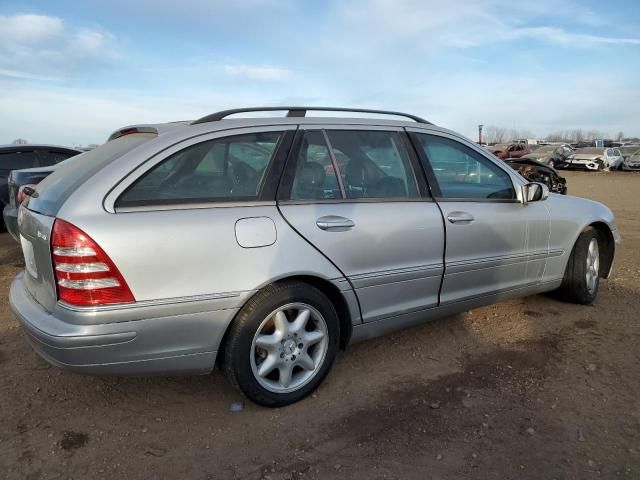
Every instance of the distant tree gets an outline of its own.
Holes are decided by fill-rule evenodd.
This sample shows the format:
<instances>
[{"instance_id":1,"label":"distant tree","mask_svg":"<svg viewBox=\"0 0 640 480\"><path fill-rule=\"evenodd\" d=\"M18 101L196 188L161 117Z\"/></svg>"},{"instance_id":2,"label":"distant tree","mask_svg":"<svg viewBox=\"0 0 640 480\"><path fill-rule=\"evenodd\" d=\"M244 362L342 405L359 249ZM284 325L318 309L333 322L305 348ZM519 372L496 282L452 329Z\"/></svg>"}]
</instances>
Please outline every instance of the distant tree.
<instances>
[{"instance_id":1,"label":"distant tree","mask_svg":"<svg viewBox=\"0 0 640 480\"><path fill-rule=\"evenodd\" d=\"M571 132L571 139L578 143L585 141L585 136L584 132L580 129L577 129Z\"/></svg>"},{"instance_id":2,"label":"distant tree","mask_svg":"<svg viewBox=\"0 0 640 480\"><path fill-rule=\"evenodd\" d=\"M548 134L545 138L545 141L550 142L560 142L567 141L566 136L567 138L567 136L566 132L556 132Z\"/></svg>"},{"instance_id":3,"label":"distant tree","mask_svg":"<svg viewBox=\"0 0 640 480\"><path fill-rule=\"evenodd\" d=\"M507 139L507 131L505 128L496 126L487 126L484 130L484 138L487 143L504 143Z\"/></svg>"},{"instance_id":4,"label":"distant tree","mask_svg":"<svg viewBox=\"0 0 640 480\"><path fill-rule=\"evenodd\" d=\"M15 139L12 143L15 145L21 145L28 144L28 142L26 139L18 138L19 139Z\"/></svg>"},{"instance_id":5,"label":"distant tree","mask_svg":"<svg viewBox=\"0 0 640 480\"><path fill-rule=\"evenodd\" d=\"M616 140L620 142L621 141L624 139L624 133L623 131L619 131L616 136Z\"/></svg>"}]
</instances>

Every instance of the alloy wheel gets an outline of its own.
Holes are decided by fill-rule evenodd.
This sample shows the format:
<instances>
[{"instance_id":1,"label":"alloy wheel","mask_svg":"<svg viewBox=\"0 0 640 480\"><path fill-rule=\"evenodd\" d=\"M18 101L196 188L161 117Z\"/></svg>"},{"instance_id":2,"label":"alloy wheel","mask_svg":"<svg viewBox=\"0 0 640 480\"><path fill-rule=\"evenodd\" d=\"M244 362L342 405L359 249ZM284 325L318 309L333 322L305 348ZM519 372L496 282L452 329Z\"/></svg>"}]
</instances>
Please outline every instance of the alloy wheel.
<instances>
[{"instance_id":1,"label":"alloy wheel","mask_svg":"<svg viewBox=\"0 0 640 480\"><path fill-rule=\"evenodd\" d=\"M586 266L586 283L587 289L590 294L593 294L597 288L599 272L599 250L597 238L592 238L587 251Z\"/></svg>"},{"instance_id":2,"label":"alloy wheel","mask_svg":"<svg viewBox=\"0 0 640 480\"><path fill-rule=\"evenodd\" d=\"M329 346L329 335L325 318L313 307L303 303L292 303L283 306L270 313L259 326L252 342L250 356L252 372L257 382L264 388L275 393L287 393L300 389L310 381L322 367Z\"/></svg>"}]
</instances>

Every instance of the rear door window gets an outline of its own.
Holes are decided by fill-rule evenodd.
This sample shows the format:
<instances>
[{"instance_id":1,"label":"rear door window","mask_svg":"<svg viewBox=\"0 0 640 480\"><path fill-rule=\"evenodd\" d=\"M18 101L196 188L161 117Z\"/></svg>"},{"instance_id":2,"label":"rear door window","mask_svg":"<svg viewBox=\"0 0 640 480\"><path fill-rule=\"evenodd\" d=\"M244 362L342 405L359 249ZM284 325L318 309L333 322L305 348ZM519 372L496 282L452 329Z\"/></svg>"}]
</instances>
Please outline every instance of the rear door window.
<instances>
[{"instance_id":1,"label":"rear door window","mask_svg":"<svg viewBox=\"0 0 640 480\"><path fill-rule=\"evenodd\" d=\"M419 194L416 181L407 150L401 133L388 131L334 130L328 130L327 134L337 162L345 192L346 198L351 199L367 198L392 199L405 199L418 198Z\"/></svg>"},{"instance_id":2,"label":"rear door window","mask_svg":"<svg viewBox=\"0 0 640 480\"><path fill-rule=\"evenodd\" d=\"M401 133L388 131L340 130L312 130L305 132L297 160L290 198L294 200L369 199L412 199L420 196L409 156Z\"/></svg>"},{"instance_id":3,"label":"rear door window","mask_svg":"<svg viewBox=\"0 0 640 480\"><path fill-rule=\"evenodd\" d=\"M116 207L188 203L215 202L258 199L264 182L265 174L283 132L246 134L221 138L193 145L167 158L146 173L122 194L116 203Z\"/></svg>"},{"instance_id":4,"label":"rear door window","mask_svg":"<svg viewBox=\"0 0 640 480\"><path fill-rule=\"evenodd\" d=\"M337 175L323 132L318 130L312 130L304 132L296 163L296 169L290 196L291 200L325 200L338 199L342 197Z\"/></svg>"}]
</instances>

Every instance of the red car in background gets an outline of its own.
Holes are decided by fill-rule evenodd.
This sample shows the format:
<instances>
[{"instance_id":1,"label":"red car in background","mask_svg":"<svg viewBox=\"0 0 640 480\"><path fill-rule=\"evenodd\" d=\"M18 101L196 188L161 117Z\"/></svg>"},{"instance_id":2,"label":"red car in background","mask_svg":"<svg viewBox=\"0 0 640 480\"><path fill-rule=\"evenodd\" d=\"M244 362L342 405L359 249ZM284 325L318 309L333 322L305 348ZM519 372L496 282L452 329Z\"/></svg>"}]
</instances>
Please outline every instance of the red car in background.
<instances>
[{"instance_id":1,"label":"red car in background","mask_svg":"<svg viewBox=\"0 0 640 480\"><path fill-rule=\"evenodd\" d=\"M524 143L512 143L510 144L498 144L488 147L489 152L490 151L499 158L504 159L520 158L525 155L532 153L532 146Z\"/></svg>"}]
</instances>

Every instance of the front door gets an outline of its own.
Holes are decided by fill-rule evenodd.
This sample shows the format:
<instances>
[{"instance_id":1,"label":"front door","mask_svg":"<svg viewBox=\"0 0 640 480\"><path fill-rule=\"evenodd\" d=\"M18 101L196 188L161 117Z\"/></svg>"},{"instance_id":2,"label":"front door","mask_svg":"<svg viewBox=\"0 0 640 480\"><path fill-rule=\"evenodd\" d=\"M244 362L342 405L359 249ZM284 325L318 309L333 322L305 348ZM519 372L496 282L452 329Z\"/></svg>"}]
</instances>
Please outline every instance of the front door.
<instances>
[{"instance_id":1,"label":"front door","mask_svg":"<svg viewBox=\"0 0 640 480\"><path fill-rule=\"evenodd\" d=\"M433 132L433 134L416 133L412 134L425 166L432 190L443 213L446 232L445 271L440 300L443 305L503 291L511 290L536 282L542 273L539 268L528 272L527 267L532 240L539 241L536 234L531 237L528 226L527 206L518 201L512 179L507 170L454 137Z\"/></svg>"},{"instance_id":2,"label":"front door","mask_svg":"<svg viewBox=\"0 0 640 480\"><path fill-rule=\"evenodd\" d=\"M436 306L443 270L444 233L442 217L436 203L428 196L424 180L415 175L417 160L402 129L368 127L332 126L308 126L300 131L279 194L279 209L290 225L340 269L355 289L365 322L417 311Z\"/></svg>"}]
</instances>

